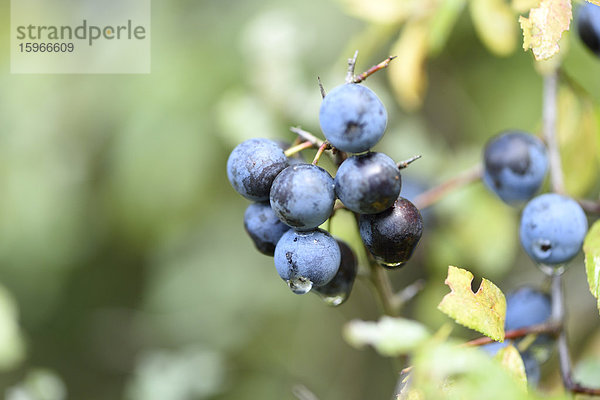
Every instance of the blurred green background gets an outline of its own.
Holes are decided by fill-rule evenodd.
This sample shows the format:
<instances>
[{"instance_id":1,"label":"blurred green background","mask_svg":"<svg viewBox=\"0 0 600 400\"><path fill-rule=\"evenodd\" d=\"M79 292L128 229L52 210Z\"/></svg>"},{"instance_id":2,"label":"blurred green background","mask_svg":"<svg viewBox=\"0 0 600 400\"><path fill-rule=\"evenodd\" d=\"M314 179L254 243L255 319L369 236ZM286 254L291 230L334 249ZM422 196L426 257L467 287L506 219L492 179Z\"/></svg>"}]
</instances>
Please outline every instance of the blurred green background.
<instances>
[{"instance_id":1,"label":"blurred green background","mask_svg":"<svg viewBox=\"0 0 600 400\"><path fill-rule=\"evenodd\" d=\"M347 59L359 48L358 73L398 50L395 67L372 76L366 83L382 98L390 117L385 139L376 147L397 160L423 154L404 174L427 188L477 163L486 140L501 130L513 128L539 132L542 82L530 54L522 51L516 11L504 43L488 43L489 32L477 25L482 11L461 1L376 1L366 4L351 0L290 2L259 0L218 2L178 0L152 3L152 73L148 75L10 75L9 3L2 2L0 101L0 392L9 400L108 399L294 399L293 391L308 390L322 399L388 399L397 380L392 363L369 350L357 351L342 341L341 328L350 318L376 319L380 312L366 281L359 279L348 302L338 308L327 307L316 295L294 296L276 274L272 260L256 252L241 222L247 202L235 193L225 177L225 160L234 146L249 137L294 138L287 128L295 124L319 134L318 115L320 96L315 77L321 76L327 90L344 82ZM542 275L519 248L517 230L519 210L506 207L479 183L452 194L430 211L423 239L413 261L401 270L388 273L397 289L426 277L427 287L404 309L404 315L426 322L433 330L449 320L435 308L448 289L443 284L448 264L461 266L498 284L505 292L524 284L545 285ZM569 191L575 196L598 197L600 62L587 53L574 35L567 35L565 66L560 100L560 134ZM570 338L576 358L591 354L600 319L588 291L581 256L566 275ZM557 382L554 359L544 368L549 389ZM473 333L457 328L455 334L473 338Z\"/></svg>"}]
</instances>

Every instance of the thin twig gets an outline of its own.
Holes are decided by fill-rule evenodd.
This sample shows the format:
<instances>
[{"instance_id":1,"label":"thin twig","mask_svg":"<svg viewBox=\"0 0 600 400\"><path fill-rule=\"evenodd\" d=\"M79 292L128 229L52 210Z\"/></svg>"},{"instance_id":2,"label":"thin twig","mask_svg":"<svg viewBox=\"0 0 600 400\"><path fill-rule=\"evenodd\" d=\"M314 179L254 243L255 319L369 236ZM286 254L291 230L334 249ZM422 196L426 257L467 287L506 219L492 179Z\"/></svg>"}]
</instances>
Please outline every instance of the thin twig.
<instances>
[{"instance_id":1,"label":"thin twig","mask_svg":"<svg viewBox=\"0 0 600 400\"><path fill-rule=\"evenodd\" d=\"M315 146L314 145L311 141L306 141L299 144L293 146L285 150L284 153L287 157L289 157L301 151Z\"/></svg>"},{"instance_id":2,"label":"thin twig","mask_svg":"<svg viewBox=\"0 0 600 400\"><path fill-rule=\"evenodd\" d=\"M584 211L595 214L600 214L600 202L586 199L579 199L577 201Z\"/></svg>"},{"instance_id":3,"label":"thin twig","mask_svg":"<svg viewBox=\"0 0 600 400\"><path fill-rule=\"evenodd\" d=\"M555 70L552 73L544 77L543 106L543 122L544 136L548 150L552 190L557 193L561 194L565 193L563 175L559 150L556 134L557 108L557 96L558 74Z\"/></svg>"},{"instance_id":4,"label":"thin twig","mask_svg":"<svg viewBox=\"0 0 600 400\"><path fill-rule=\"evenodd\" d=\"M407 167L413 162L423 157L421 156L423 155L416 155L406 160L398 162L397 165L398 169L403 169Z\"/></svg>"},{"instance_id":5,"label":"thin twig","mask_svg":"<svg viewBox=\"0 0 600 400\"><path fill-rule=\"evenodd\" d=\"M544 323L521 328L507 331L505 333L505 340L510 339L515 339L527 336L533 334L550 334L557 335L561 328L561 325L554 321L550 321ZM496 341L488 337L480 337L467 342L462 345L466 347L481 346L496 342Z\"/></svg>"},{"instance_id":6,"label":"thin twig","mask_svg":"<svg viewBox=\"0 0 600 400\"><path fill-rule=\"evenodd\" d=\"M450 192L456 189L477 181L482 178L482 168L480 164L478 164L464 171L455 177L437 186L430 189L416 197L414 202L413 202L416 207L421 210L426 208L436 203L437 202Z\"/></svg>"},{"instance_id":7,"label":"thin twig","mask_svg":"<svg viewBox=\"0 0 600 400\"><path fill-rule=\"evenodd\" d=\"M304 130L299 127L290 127L290 131L291 131L296 134L302 138L306 141L310 141L314 146L319 147L324 143L324 141L318 138L309 132L308 132Z\"/></svg>"},{"instance_id":8,"label":"thin twig","mask_svg":"<svg viewBox=\"0 0 600 400\"><path fill-rule=\"evenodd\" d=\"M586 387L574 382L571 382L570 386L568 388L571 392L576 393L585 394L591 396L600 396L600 388L592 388Z\"/></svg>"},{"instance_id":9,"label":"thin twig","mask_svg":"<svg viewBox=\"0 0 600 400\"><path fill-rule=\"evenodd\" d=\"M566 331L562 329L557 339L557 343L559 358L559 363L561 376L563 383L566 388L570 388L573 384L571 376L571 371L572 367L566 335ZM552 277L551 296L552 316L553 321L563 322L565 317L564 308L564 297L562 287L562 274L554 274Z\"/></svg>"},{"instance_id":10,"label":"thin twig","mask_svg":"<svg viewBox=\"0 0 600 400\"><path fill-rule=\"evenodd\" d=\"M393 303L394 294L390 280L383 267L378 264L371 253L364 246L364 250L368 260L369 266L369 280L371 281L373 290L375 291L379 300L384 315L395 316L396 314ZM359 216L357 213L353 213L358 229L359 223Z\"/></svg>"},{"instance_id":11,"label":"thin twig","mask_svg":"<svg viewBox=\"0 0 600 400\"><path fill-rule=\"evenodd\" d=\"M574 385L572 378L572 364L565 329L562 329L557 339L557 344L559 359L559 364L561 376L565 388L570 390ZM552 318L556 321L563 322L565 317L564 306L564 297L562 285L562 274L556 274L552 276L551 298L552 302Z\"/></svg>"},{"instance_id":12,"label":"thin twig","mask_svg":"<svg viewBox=\"0 0 600 400\"><path fill-rule=\"evenodd\" d=\"M564 178L556 132L557 120L557 97L558 73L555 69L551 74L544 76L543 107L543 117L544 135L548 149L552 191L561 194L565 193ZM547 269L553 271L551 296L552 304L552 319L562 327L557 338L557 344L561 377L565 388L574 393L582 393L596 396L600 396L600 388L589 388L579 384L573 380L572 365L565 327L565 300L563 290L562 275L563 269ZM595 208L587 201L583 205Z\"/></svg>"},{"instance_id":13,"label":"thin twig","mask_svg":"<svg viewBox=\"0 0 600 400\"><path fill-rule=\"evenodd\" d=\"M392 305L395 312L398 313L405 304L412 299L425 288L426 282L424 279L420 279L407 286L393 296L392 301Z\"/></svg>"},{"instance_id":14,"label":"thin twig","mask_svg":"<svg viewBox=\"0 0 600 400\"><path fill-rule=\"evenodd\" d=\"M378 64L373 66L366 71L359 75L354 77L352 81L352 83L359 83L365 80L371 75L378 71L387 67L393 59L394 59L398 56L390 56L383 61Z\"/></svg>"},{"instance_id":15,"label":"thin twig","mask_svg":"<svg viewBox=\"0 0 600 400\"><path fill-rule=\"evenodd\" d=\"M317 77L318 81L318 83L320 91L322 98L324 98L326 97L326 93L322 83L320 77Z\"/></svg>"},{"instance_id":16,"label":"thin twig","mask_svg":"<svg viewBox=\"0 0 600 400\"><path fill-rule=\"evenodd\" d=\"M574 393L580 393L595 396L600 396L600 388L590 388L575 382L573 378L571 357L567 339L567 333L564 327L565 313L565 304L562 277L562 273L557 273L552 276L551 301L552 299L552 318L554 322L562 326L557 339L557 344L561 377L564 385L566 389Z\"/></svg>"},{"instance_id":17,"label":"thin twig","mask_svg":"<svg viewBox=\"0 0 600 400\"><path fill-rule=\"evenodd\" d=\"M290 130L302 138L306 141L310 141L314 146L318 148L322 146L325 142L317 137L311 133L306 131L299 127L291 127ZM329 144L327 149L327 153L330 157L333 162L339 167L344 160L348 157L347 153L340 150L334 147Z\"/></svg>"},{"instance_id":18,"label":"thin twig","mask_svg":"<svg viewBox=\"0 0 600 400\"><path fill-rule=\"evenodd\" d=\"M369 260L371 274L370 278L379 296L382 308L385 315L392 316L396 315L393 299L394 295L391 283L387 274L383 267L381 266L370 255Z\"/></svg>"},{"instance_id":19,"label":"thin twig","mask_svg":"<svg viewBox=\"0 0 600 400\"><path fill-rule=\"evenodd\" d=\"M326 140L319 148L314 158L312 163L313 165L317 165L324 151L330 147L330 145Z\"/></svg>"},{"instance_id":20,"label":"thin twig","mask_svg":"<svg viewBox=\"0 0 600 400\"><path fill-rule=\"evenodd\" d=\"M353 57L348 59L348 67L346 79L346 83L353 83L354 79L355 67L358 55L358 50L356 50Z\"/></svg>"}]
</instances>

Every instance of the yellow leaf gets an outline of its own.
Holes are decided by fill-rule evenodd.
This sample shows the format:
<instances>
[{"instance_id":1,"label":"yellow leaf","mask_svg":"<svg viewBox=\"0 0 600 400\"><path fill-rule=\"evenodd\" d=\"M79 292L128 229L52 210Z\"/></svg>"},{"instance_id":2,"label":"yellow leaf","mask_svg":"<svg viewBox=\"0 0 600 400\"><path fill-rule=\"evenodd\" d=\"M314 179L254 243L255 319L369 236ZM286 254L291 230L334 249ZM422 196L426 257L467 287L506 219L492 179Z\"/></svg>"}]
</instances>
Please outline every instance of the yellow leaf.
<instances>
[{"instance_id":1,"label":"yellow leaf","mask_svg":"<svg viewBox=\"0 0 600 400\"><path fill-rule=\"evenodd\" d=\"M563 32L569 29L570 21L572 17L571 0L542 0L539 7L530 9L529 18L521 17L519 19L524 36L523 47L525 51L531 48L536 60L547 59L558 53L559 49L558 42L561 37Z\"/></svg>"},{"instance_id":2,"label":"yellow leaf","mask_svg":"<svg viewBox=\"0 0 600 400\"><path fill-rule=\"evenodd\" d=\"M596 5L600 6L600 0L587 0L587 1Z\"/></svg>"},{"instance_id":3,"label":"yellow leaf","mask_svg":"<svg viewBox=\"0 0 600 400\"><path fill-rule=\"evenodd\" d=\"M583 250L585 254L585 264L589 287L590 291L597 300L598 309L600 312L600 222L596 221L589 230L586 236L583 246Z\"/></svg>"},{"instance_id":4,"label":"yellow leaf","mask_svg":"<svg viewBox=\"0 0 600 400\"><path fill-rule=\"evenodd\" d=\"M506 311L506 300L501 290L488 280L483 279L480 287L475 294L471 289L471 283L473 276L469 271L449 265L448 278L444 281L452 291L444 297L437 308L452 318L458 323L481 333L497 341L504 341L504 326Z\"/></svg>"},{"instance_id":5,"label":"yellow leaf","mask_svg":"<svg viewBox=\"0 0 600 400\"><path fill-rule=\"evenodd\" d=\"M381 23L388 24L401 22L421 8L423 8L423 2L418 0L405 0L401 1L393 0L373 0L369 1L357 0L338 0L342 5L347 13L362 19L377 23Z\"/></svg>"},{"instance_id":6,"label":"yellow leaf","mask_svg":"<svg viewBox=\"0 0 600 400\"><path fill-rule=\"evenodd\" d=\"M511 374L522 386L523 389L526 389L527 385L527 380L525 368L524 363L518 350L511 344L501 349L497 353L494 358L500 361L505 370Z\"/></svg>"},{"instance_id":7,"label":"yellow leaf","mask_svg":"<svg viewBox=\"0 0 600 400\"><path fill-rule=\"evenodd\" d=\"M397 55L400 62L395 62L390 65L389 77L393 88L399 101L403 107L409 110L413 110L421 106L427 83L426 75L424 66L428 50L428 27L426 23L422 21L409 21L405 26L399 38L392 48L390 54Z\"/></svg>"},{"instance_id":8,"label":"yellow leaf","mask_svg":"<svg viewBox=\"0 0 600 400\"><path fill-rule=\"evenodd\" d=\"M503 0L478 0L470 2L470 8L472 19L478 35L487 48L495 54L501 56L506 56L512 53L516 47L517 41L517 26L514 14L510 6Z\"/></svg>"}]
</instances>

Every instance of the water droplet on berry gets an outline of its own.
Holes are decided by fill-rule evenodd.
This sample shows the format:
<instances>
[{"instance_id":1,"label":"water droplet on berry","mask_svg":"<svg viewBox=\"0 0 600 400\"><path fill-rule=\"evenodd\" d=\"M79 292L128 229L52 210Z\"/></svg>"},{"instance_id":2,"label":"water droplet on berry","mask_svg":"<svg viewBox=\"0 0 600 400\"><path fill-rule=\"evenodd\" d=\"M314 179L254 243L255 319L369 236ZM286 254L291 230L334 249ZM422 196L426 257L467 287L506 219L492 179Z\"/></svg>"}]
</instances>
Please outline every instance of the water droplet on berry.
<instances>
[{"instance_id":1,"label":"water droplet on berry","mask_svg":"<svg viewBox=\"0 0 600 400\"><path fill-rule=\"evenodd\" d=\"M379 264L386 268L394 268L402 266L405 263L403 262L387 262L383 260L383 259L379 257L375 257L375 258Z\"/></svg>"},{"instance_id":2,"label":"water droplet on berry","mask_svg":"<svg viewBox=\"0 0 600 400\"><path fill-rule=\"evenodd\" d=\"M308 293L312 289L313 283L307 278L300 276L296 276L286 282L292 291L292 292L300 295Z\"/></svg>"},{"instance_id":3,"label":"water droplet on berry","mask_svg":"<svg viewBox=\"0 0 600 400\"><path fill-rule=\"evenodd\" d=\"M339 294L335 295L323 295L319 293L320 298L328 305L333 306L338 306L344 302L348 296L346 293Z\"/></svg>"}]
</instances>

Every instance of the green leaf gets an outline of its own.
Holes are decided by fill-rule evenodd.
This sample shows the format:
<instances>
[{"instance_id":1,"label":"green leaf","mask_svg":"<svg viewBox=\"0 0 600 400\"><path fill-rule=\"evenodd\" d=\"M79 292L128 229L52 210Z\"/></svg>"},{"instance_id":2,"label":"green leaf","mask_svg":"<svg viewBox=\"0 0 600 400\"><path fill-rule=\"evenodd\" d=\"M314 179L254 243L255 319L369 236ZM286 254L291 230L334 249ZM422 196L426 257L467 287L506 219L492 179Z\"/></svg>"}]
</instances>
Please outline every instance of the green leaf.
<instances>
[{"instance_id":1,"label":"green leaf","mask_svg":"<svg viewBox=\"0 0 600 400\"><path fill-rule=\"evenodd\" d=\"M519 352L512 344L506 347L505 347L498 351L494 358L498 360L509 374L513 376L517 382L521 383L524 390L527 386L527 380L525 368L523 361Z\"/></svg>"},{"instance_id":2,"label":"green leaf","mask_svg":"<svg viewBox=\"0 0 600 400\"><path fill-rule=\"evenodd\" d=\"M409 385L411 393L420 393L420 399L453 400L459 399L514 400L537 399L535 395L530 395L523 389L522 384L516 381L501 365L479 349L462 347L450 342L438 344L428 342L416 351L413 360L412 380Z\"/></svg>"},{"instance_id":3,"label":"green leaf","mask_svg":"<svg viewBox=\"0 0 600 400\"><path fill-rule=\"evenodd\" d=\"M560 50L558 43L564 31L568 30L570 25L570 21L572 17L571 0L542 0L539 7L530 9L529 18L521 16L519 20L524 35L523 48L526 51L531 48L536 60L542 60L550 58Z\"/></svg>"},{"instance_id":4,"label":"green leaf","mask_svg":"<svg viewBox=\"0 0 600 400\"><path fill-rule=\"evenodd\" d=\"M585 264L589 287L592 294L597 299L598 303L597 304L600 312L600 221L596 221L587 233L583 246L583 250L585 254Z\"/></svg>"},{"instance_id":5,"label":"green leaf","mask_svg":"<svg viewBox=\"0 0 600 400\"><path fill-rule=\"evenodd\" d=\"M478 0L470 2L470 9L473 22L479 37L489 50L495 54L501 56L506 56L510 54L515 50L517 43L518 32L514 14L510 5L503 0Z\"/></svg>"},{"instance_id":6,"label":"green leaf","mask_svg":"<svg viewBox=\"0 0 600 400\"><path fill-rule=\"evenodd\" d=\"M469 271L449 265L448 278L444 281L452 291L444 297L437 308L452 318L458 323L481 333L497 341L504 341L504 326L506 311L506 300L501 290L488 280L483 279L480 287L475 294L471 289L471 283L473 276Z\"/></svg>"},{"instance_id":7,"label":"green leaf","mask_svg":"<svg viewBox=\"0 0 600 400\"><path fill-rule=\"evenodd\" d=\"M443 0L433 15L429 23L429 54L433 56L439 54L443 49L451 32L455 25L464 7L466 0Z\"/></svg>"},{"instance_id":8,"label":"green leaf","mask_svg":"<svg viewBox=\"0 0 600 400\"><path fill-rule=\"evenodd\" d=\"M360 348L366 345L372 345L376 351L385 356L397 356L411 351L430 336L426 328L421 324L415 321L401 318L395 318L384 316L377 322L370 322L358 320L353 320L346 324L343 332L345 340L354 347Z\"/></svg>"}]
</instances>

